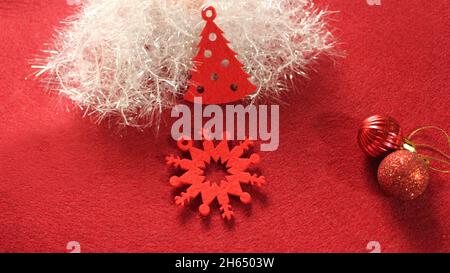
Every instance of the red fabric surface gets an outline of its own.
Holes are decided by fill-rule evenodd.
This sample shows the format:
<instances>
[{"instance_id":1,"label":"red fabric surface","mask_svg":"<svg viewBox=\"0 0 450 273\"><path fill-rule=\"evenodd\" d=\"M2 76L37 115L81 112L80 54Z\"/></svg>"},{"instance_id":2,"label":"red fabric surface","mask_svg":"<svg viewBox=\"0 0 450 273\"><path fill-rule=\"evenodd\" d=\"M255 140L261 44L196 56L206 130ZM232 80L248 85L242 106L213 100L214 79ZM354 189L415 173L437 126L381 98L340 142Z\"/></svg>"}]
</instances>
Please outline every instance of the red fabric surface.
<instances>
[{"instance_id":1,"label":"red fabric surface","mask_svg":"<svg viewBox=\"0 0 450 273\"><path fill-rule=\"evenodd\" d=\"M233 200L237 219L231 224L223 221L215 207L209 220L201 220L195 207L184 209L176 207L173 202L174 192L167 182L172 172L164 166L164 155L177 152L176 145L170 138L170 125L163 127L156 138L151 132L123 131L96 125L84 118L57 96L44 92L37 81L24 79L31 73L29 62L51 38L55 26L74 10L63 1L7 1L0 4L0 252L65 252L68 241L80 241L82 252L223 252L368 252L365 247L369 241L379 241L383 252L450 252L450 179L448 175L433 173L430 187L424 195L413 202L404 203L385 197L377 185L375 174L377 162L364 157L355 140L359 123L370 114L385 113L394 116L407 131L424 124L433 124L449 130L449 4L447 0L382 1L382 6L368 6L366 1L322 0L317 5L340 11L332 25L347 56L335 64L324 60L319 64L309 80L299 84L300 92L284 97L290 104L281 108L281 133L279 151L262 154L261 170L269 183L262 189L250 191L255 199L250 209Z\"/></svg>"}]
</instances>

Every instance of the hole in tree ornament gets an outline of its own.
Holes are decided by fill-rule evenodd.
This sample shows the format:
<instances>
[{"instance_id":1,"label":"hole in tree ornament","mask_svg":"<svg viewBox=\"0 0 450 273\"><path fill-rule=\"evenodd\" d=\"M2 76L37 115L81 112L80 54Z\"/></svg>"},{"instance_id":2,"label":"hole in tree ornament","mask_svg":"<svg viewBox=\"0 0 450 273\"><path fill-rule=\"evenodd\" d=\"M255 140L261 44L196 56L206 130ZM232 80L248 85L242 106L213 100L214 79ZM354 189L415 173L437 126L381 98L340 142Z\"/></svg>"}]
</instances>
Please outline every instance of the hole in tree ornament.
<instances>
[{"instance_id":1,"label":"hole in tree ornament","mask_svg":"<svg viewBox=\"0 0 450 273\"><path fill-rule=\"evenodd\" d=\"M204 52L204 56L207 58L211 58L212 56L212 51L210 50L205 50Z\"/></svg>"},{"instance_id":2,"label":"hole in tree ornament","mask_svg":"<svg viewBox=\"0 0 450 273\"><path fill-rule=\"evenodd\" d=\"M217 40L217 34L215 33L211 33L209 36L209 40L213 42Z\"/></svg>"},{"instance_id":3,"label":"hole in tree ornament","mask_svg":"<svg viewBox=\"0 0 450 273\"><path fill-rule=\"evenodd\" d=\"M230 62L228 59L224 59L221 63L222 67L227 68L229 66Z\"/></svg>"},{"instance_id":4,"label":"hole in tree ornament","mask_svg":"<svg viewBox=\"0 0 450 273\"><path fill-rule=\"evenodd\" d=\"M217 14L215 8L211 6L208 7L202 10L202 16L204 20L210 22L214 20L216 18Z\"/></svg>"},{"instance_id":5,"label":"hole in tree ornament","mask_svg":"<svg viewBox=\"0 0 450 273\"><path fill-rule=\"evenodd\" d=\"M230 89L234 92L236 92L238 89L238 85L233 83L232 85L231 83Z\"/></svg>"},{"instance_id":6,"label":"hole in tree ornament","mask_svg":"<svg viewBox=\"0 0 450 273\"><path fill-rule=\"evenodd\" d=\"M198 86L197 88L197 92L201 94L204 93L205 90L203 86Z\"/></svg>"}]
</instances>

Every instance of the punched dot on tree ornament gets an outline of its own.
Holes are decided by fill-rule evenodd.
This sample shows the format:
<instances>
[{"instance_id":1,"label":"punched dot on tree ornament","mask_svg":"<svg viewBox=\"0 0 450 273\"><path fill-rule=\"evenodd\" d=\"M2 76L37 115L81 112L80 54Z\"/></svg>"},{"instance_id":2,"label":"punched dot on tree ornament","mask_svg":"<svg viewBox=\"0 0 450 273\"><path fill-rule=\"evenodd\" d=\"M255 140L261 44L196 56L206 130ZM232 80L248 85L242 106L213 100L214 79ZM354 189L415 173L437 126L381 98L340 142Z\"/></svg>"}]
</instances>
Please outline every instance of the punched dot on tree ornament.
<instances>
[{"instance_id":1,"label":"punched dot on tree ornament","mask_svg":"<svg viewBox=\"0 0 450 273\"><path fill-rule=\"evenodd\" d=\"M209 40L212 41L216 41L217 37L218 36L214 33L211 33L209 36Z\"/></svg>"},{"instance_id":2,"label":"punched dot on tree ornament","mask_svg":"<svg viewBox=\"0 0 450 273\"><path fill-rule=\"evenodd\" d=\"M224 59L221 64L223 66L221 67L227 68L229 66L230 62L228 59Z\"/></svg>"},{"instance_id":3,"label":"punched dot on tree ornament","mask_svg":"<svg viewBox=\"0 0 450 273\"><path fill-rule=\"evenodd\" d=\"M212 57L212 51L210 50L205 50L204 55L207 59L208 58Z\"/></svg>"},{"instance_id":4,"label":"punched dot on tree ornament","mask_svg":"<svg viewBox=\"0 0 450 273\"><path fill-rule=\"evenodd\" d=\"M204 93L205 90L203 86L198 86L197 88L197 92L201 94Z\"/></svg>"}]
</instances>

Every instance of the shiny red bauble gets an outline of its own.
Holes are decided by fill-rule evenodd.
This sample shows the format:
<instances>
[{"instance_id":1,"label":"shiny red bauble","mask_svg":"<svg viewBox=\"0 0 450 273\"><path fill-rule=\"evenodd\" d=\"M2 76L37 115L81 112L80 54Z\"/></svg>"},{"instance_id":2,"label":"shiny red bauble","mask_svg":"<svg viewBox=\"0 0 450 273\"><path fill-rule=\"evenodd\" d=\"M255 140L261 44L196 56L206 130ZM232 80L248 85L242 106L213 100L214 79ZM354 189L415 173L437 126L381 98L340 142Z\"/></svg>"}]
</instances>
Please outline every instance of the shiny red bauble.
<instances>
[{"instance_id":1,"label":"shiny red bauble","mask_svg":"<svg viewBox=\"0 0 450 273\"><path fill-rule=\"evenodd\" d=\"M378 170L378 181L383 190L388 194L402 200L412 200L420 196L426 189L429 183L429 170L428 165L418 154L403 150L396 151L388 155L381 163Z\"/></svg>"},{"instance_id":2,"label":"shiny red bauble","mask_svg":"<svg viewBox=\"0 0 450 273\"><path fill-rule=\"evenodd\" d=\"M367 155L378 158L384 156L390 152L401 149L403 145L404 141L402 130L398 122L389 116L377 115L373 115L365 120L359 129L358 138L358 143L361 148Z\"/></svg>"}]
</instances>

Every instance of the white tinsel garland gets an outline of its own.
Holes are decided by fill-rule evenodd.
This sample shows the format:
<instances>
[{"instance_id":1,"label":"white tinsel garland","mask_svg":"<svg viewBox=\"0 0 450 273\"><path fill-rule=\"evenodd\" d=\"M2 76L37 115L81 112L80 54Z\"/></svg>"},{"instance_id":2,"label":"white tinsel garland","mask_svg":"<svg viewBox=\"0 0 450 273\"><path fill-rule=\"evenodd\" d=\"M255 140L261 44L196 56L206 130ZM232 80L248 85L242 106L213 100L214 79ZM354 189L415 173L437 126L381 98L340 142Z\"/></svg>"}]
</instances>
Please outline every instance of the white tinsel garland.
<instances>
[{"instance_id":1,"label":"white tinsel garland","mask_svg":"<svg viewBox=\"0 0 450 273\"><path fill-rule=\"evenodd\" d=\"M80 12L66 21L67 27L59 30L54 43L48 51L49 57L39 61L33 66L39 69L37 76L45 76L50 89L58 91L72 100L85 111L86 115L95 116L100 121L108 117L119 117L119 123L130 126L143 127L155 124L161 112L179 100L186 87L188 72L192 67L192 58L195 54L204 22L201 16L201 6L213 5L219 14L215 21L225 33L225 37L230 41L230 46L237 54L258 90L251 99L270 98L278 97L281 92L288 90L288 82L296 74L304 76L309 64L321 53L331 53L335 44L332 34L327 30L324 17L328 12L319 10L308 0L228 0L224 1L164 0L92 0L85 2Z\"/></svg>"}]
</instances>

